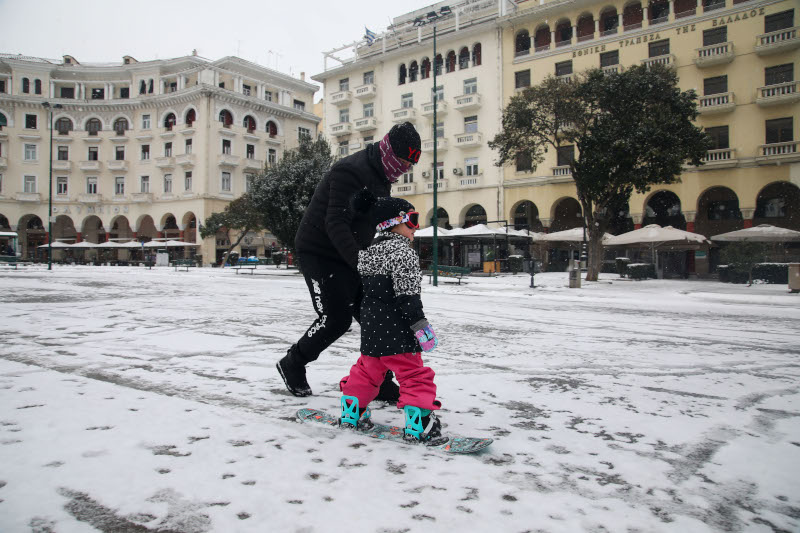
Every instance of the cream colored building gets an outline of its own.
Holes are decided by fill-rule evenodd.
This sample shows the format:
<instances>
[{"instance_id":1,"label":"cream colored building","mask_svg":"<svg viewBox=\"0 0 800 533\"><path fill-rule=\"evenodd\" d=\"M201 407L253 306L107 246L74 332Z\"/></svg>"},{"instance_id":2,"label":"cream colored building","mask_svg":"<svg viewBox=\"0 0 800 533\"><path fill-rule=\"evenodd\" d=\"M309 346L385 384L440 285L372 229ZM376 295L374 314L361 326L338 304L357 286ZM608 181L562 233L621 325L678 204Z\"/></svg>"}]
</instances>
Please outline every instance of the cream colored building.
<instances>
[{"instance_id":1,"label":"cream colored building","mask_svg":"<svg viewBox=\"0 0 800 533\"><path fill-rule=\"evenodd\" d=\"M53 239L68 242L86 240L96 243L112 239L140 239L177 238L190 242L200 242L197 224L248 190L251 176L298 144L299 135L315 135L320 118L312 113L314 85L232 56L211 62L196 56L141 62L129 56L115 64L82 64L69 55L60 61L0 53L0 227L18 232L23 257L35 257L37 245L47 243L48 203L52 193ZM196 254L202 254L205 265L213 262L226 245L223 235L203 241ZM265 239L252 235L246 241L247 252L263 254ZM52 190L48 194L51 136L52 140Z\"/></svg>"}]
</instances>

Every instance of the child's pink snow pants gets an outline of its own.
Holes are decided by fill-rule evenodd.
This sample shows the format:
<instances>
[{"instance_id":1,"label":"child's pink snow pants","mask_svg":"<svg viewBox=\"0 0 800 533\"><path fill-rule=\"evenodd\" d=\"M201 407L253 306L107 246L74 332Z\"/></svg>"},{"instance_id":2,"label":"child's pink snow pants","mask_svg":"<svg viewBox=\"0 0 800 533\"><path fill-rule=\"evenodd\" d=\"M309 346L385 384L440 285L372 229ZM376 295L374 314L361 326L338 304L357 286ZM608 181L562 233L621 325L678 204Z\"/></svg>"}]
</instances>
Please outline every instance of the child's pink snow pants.
<instances>
[{"instance_id":1,"label":"child's pink snow pants","mask_svg":"<svg viewBox=\"0 0 800 533\"><path fill-rule=\"evenodd\" d=\"M424 366L420 352L378 357L373 357L362 355L352 367L349 376L344 377L340 382L340 389L344 395L355 396L359 401L359 407L364 408L377 396L387 370L393 371L399 383L400 395L397 406L400 410L406 405L432 410L439 409L441 404L436 398L436 386L434 382L435 373L431 368Z\"/></svg>"}]
</instances>

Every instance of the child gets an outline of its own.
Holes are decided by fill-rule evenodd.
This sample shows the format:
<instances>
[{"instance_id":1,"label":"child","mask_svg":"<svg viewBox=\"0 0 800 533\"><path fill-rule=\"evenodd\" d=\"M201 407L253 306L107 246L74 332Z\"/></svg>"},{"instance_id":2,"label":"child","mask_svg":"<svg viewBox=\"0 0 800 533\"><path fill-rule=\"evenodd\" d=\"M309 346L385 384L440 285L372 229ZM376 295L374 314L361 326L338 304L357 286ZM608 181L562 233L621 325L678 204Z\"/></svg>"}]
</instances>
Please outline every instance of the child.
<instances>
[{"instance_id":1,"label":"child","mask_svg":"<svg viewBox=\"0 0 800 533\"><path fill-rule=\"evenodd\" d=\"M368 428L372 426L368 404L376 397L387 370L393 371L399 382L400 396L397 407L405 410L405 437L432 445L441 444L448 439L441 434L441 422L433 412L442 406L437 400L433 369L423 365L420 350L431 351L438 345L438 339L425 317L420 296L422 279L418 257L410 245L418 228L418 214L410 203L400 198L387 197L376 199L372 196L367 202L374 203L372 212L378 235L367 249L359 252L358 269L363 281L363 298L361 306L361 355L347 377L342 379L340 386L343 393L341 424L353 427Z\"/></svg>"}]
</instances>

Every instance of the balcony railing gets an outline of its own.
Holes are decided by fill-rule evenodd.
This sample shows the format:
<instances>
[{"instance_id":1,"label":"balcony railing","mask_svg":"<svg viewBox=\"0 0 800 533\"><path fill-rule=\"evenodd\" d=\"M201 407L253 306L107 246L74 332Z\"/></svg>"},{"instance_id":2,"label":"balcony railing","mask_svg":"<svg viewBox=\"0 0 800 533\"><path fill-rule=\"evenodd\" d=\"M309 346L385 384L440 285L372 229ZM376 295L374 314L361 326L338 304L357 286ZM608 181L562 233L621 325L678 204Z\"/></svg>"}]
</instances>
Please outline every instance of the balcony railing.
<instances>
[{"instance_id":1,"label":"balcony railing","mask_svg":"<svg viewBox=\"0 0 800 533\"><path fill-rule=\"evenodd\" d=\"M530 50L529 48L527 49L519 50L515 50L515 57L524 57L529 55L530 54Z\"/></svg>"},{"instance_id":2,"label":"balcony railing","mask_svg":"<svg viewBox=\"0 0 800 533\"><path fill-rule=\"evenodd\" d=\"M447 188L447 181L445 180L440 179L438 180L437 181L437 191L446 190ZM426 192L433 192L434 184L433 180L429 183L426 183Z\"/></svg>"},{"instance_id":3,"label":"balcony railing","mask_svg":"<svg viewBox=\"0 0 800 533\"><path fill-rule=\"evenodd\" d=\"M481 95L476 93L467 94L455 97L454 102L454 109L461 110L465 110L477 108L481 106Z\"/></svg>"},{"instance_id":4,"label":"balcony railing","mask_svg":"<svg viewBox=\"0 0 800 533\"><path fill-rule=\"evenodd\" d=\"M194 166L195 162L195 154L180 154L175 157L175 164L182 166Z\"/></svg>"},{"instance_id":5,"label":"balcony railing","mask_svg":"<svg viewBox=\"0 0 800 533\"><path fill-rule=\"evenodd\" d=\"M238 166L240 162L240 156L235 156L228 154L220 154L219 159L219 166Z\"/></svg>"},{"instance_id":6,"label":"balcony railing","mask_svg":"<svg viewBox=\"0 0 800 533\"><path fill-rule=\"evenodd\" d=\"M665 23L668 21L668 15L664 15L666 16L663 16L651 19L650 20L649 22L651 26L660 24Z\"/></svg>"},{"instance_id":7,"label":"balcony railing","mask_svg":"<svg viewBox=\"0 0 800 533\"><path fill-rule=\"evenodd\" d=\"M398 196L416 194L416 183L410 183L398 184L392 187L392 193Z\"/></svg>"},{"instance_id":8,"label":"balcony railing","mask_svg":"<svg viewBox=\"0 0 800 533\"><path fill-rule=\"evenodd\" d=\"M592 40L594 39L594 34L593 32L586 35L578 36L577 41L578 43Z\"/></svg>"},{"instance_id":9,"label":"balcony railing","mask_svg":"<svg viewBox=\"0 0 800 533\"><path fill-rule=\"evenodd\" d=\"M471 133L466 133L460 134L455 136L455 147L469 147L478 146L482 145L482 134L478 132L473 132Z\"/></svg>"},{"instance_id":10,"label":"balcony railing","mask_svg":"<svg viewBox=\"0 0 800 533\"><path fill-rule=\"evenodd\" d=\"M552 167L552 175L557 177L566 176L571 176L571 169L570 165L559 165L561 166Z\"/></svg>"},{"instance_id":11,"label":"balcony railing","mask_svg":"<svg viewBox=\"0 0 800 533\"><path fill-rule=\"evenodd\" d=\"M763 106L777 105L795 102L800 99L800 82L796 81L792 81L758 88L758 95L756 101L757 104Z\"/></svg>"},{"instance_id":12,"label":"balcony railing","mask_svg":"<svg viewBox=\"0 0 800 533\"><path fill-rule=\"evenodd\" d=\"M480 180L480 176L464 176L459 179L459 188L469 188L476 187L481 185Z\"/></svg>"},{"instance_id":13,"label":"balcony railing","mask_svg":"<svg viewBox=\"0 0 800 533\"><path fill-rule=\"evenodd\" d=\"M722 163L729 163L735 161L735 149L731 148L725 148L723 149L719 149L709 150L703 158L703 162L710 165Z\"/></svg>"},{"instance_id":14,"label":"balcony railing","mask_svg":"<svg viewBox=\"0 0 800 533\"><path fill-rule=\"evenodd\" d=\"M434 102L428 102L430 103L423 104L421 114L424 116L432 116L433 114ZM444 115L447 111L447 103L443 101L438 101L436 105L436 109L437 115Z\"/></svg>"},{"instance_id":15,"label":"balcony railing","mask_svg":"<svg viewBox=\"0 0 800 533\"><path fill-rule=\"evenodd\" d=\"M82 203L93 204L98 203L102 201L102 196L98 194L78 194L78 201Z\"/></svg>"},{"instance_id":16,"label":"balcony railing","mask_svg":"<svg viewBox=\"0 0 800 533\"><path fill-rule=\"evenodd\" d=\"M70 171L72 165L71 161L59 160L54 160L52 163L53 170L66 171Z\"/></svg>"},{"instance_id":17,"label":"balcony railing","mask_svg":"<svg viewBox=\"0 0 800 533\"><path fill-rule=\"evenodd\" d=\"M353 129L357 131L369 131L373 130L377 128L377 119L373 117L364 117L355 120L354 124Z\"/></svg>"},{"instance_id":18,"label":"balcony railing","mask_svg":"<svg viewBox=\"0 0 800 533\"><path fill-rule=\"evenodd\" d=\"M649 67L653 65L657 65L670 66L675 64L675 56L671 54L664 55L655 57L642 59L641 62L645 66Z\"/></svg>"},{"instance_id":19,"label":"balcony railing","mask_svg":"<svg viewBox=\"0 0 800 533\"><path fill-rule=\"evenodd\" d=\"M710 2L703 6L703 12L705 13L725 8L725 0L717 1Z\"/></svg>"},{"instance_id":20,"label":"balcony railing","mask_svg":"<svg viewBox=\"0 0 800 533\"><path fill-rule=\"evenodd\" d=\"M636 22L638 23L633 23L624 25L623 27L623 31L627 32L628 31L632 31L637 30L642 28L642 22Z\"/></svg>"},{"instance_id":21,"label":"balcony railing","mask_svg":"<svg viewBox=\"0 0 800 533\"><path fill-rule=\"evenodd\" d=\"M0 157L0 169L4 169L7 168L7 158L5 157Z\"/></svg>"},{"instance_id":22,"label":"balcony railing","mask_svg":"<svg viewBox=\"0 0 800 533\"><path fill-rule=\"evenodd\" d=\"M616 35L618 32L618 27L614 27L614 28L600 32L600 37L605 37L611 35Z\"/></svg>"},{"instance_id":23,"label":"balcony railing","mask_svg":"<svg viewBox=\"0 0 800 533\"><path fill-rule=\"evenodd\" d=\"M678 13L675 14L675 19L679 19L688 17L693 16L696 14L696 8L691 8L691 9Z\"/></svg>"},{"instance_id":24,"label":"balcony railing","mask_svg":"<svg viewBox=\"0 0 800 533\"><path fill-rule=\"evenodd\" d=\"M330 130L332 135L337 136L341 136L348 135L352 133L352 124L348 122L343 123L339 123L331 125Z\"/></svg>"},{"instance_id":25,"label":"balcony railing","mask_svg":"<svg viewBox=\"0 0 800 533\"><path fill-rule=\"evenodd\" d=\"M570 40L556 41L555 44L556 48L570 46L572 43L572 39L568 39Z\"/></svg>"},{"instance_id":26,"label":"balcony railing","mask_svg":"<svg viewBox=\"0 0 800 533\"><path fill-rule=\"evenodd\" d=\"M556 75L556 79L559 81L566 83L570 83L572 80L573 75L571 72L570 74Z\"/></svg>"},{"instance_id":27,"label":"balcony railing","mask_svg":"<svg viewBox=\"0 0 800 533\"><path fill-rule=\"evenodd\" d=\"M790 141L788 142L776 143L761 145L760 149L761 157L770 158L779 158L785 156L791 156L798 155L798 145L800 141Z\"/></svg>"},{"instance_id":28,"label":"balcony railing","mask_svg":"<svg viewBox=\"0 0 800 533\"><path fill-rule=\"evenodd\" d=\"M352 100L352 92L348 90L343 91L339 91L332 94L330 98L331 103L335 105L342 105L350 103Z\"/></svg>"},{"instance_id":29,"label":"balcony railing","mask_svg":"<svg viewBox=\"0 0 800 533\"><path fill-rule=\"evenodd\" d=\"M707 46L697 49L694 61L698 67L705 67L729 63L734 60L734 47L733 42L726 42Z\"/></svg>"},{"instance_id":30,"label":"balcony railing","mask_svg":"<svg viewBox=\"0 0 800 533\"><path fill-rule=\"evenodd\" d=\"M131 196L131 201L137 203L153 203L153 193L144 193L138 192L140 193L133 193Z\"/></svg>"},{"instance_id":31,"label":"balcony railing","mask_svg":"<svg viewBox=\"0 0 800 533\"><path fill-rule=\"evenodd\" d=\"M700 113L706 114L732 111L735 107L734 92L726 92L699 97L699 101Z\"/></svg>"},{"instance_id":32,"label":"balcony railing","mask_svg":"<svg viewBox=\"0 0 800 533\"><path fill-rule=\"evenodd\" d=\"M174 167L175 163L174 157L159 157L155 159L155 165L159 168L169 168Z\"/></svg>"},{"instance_id":33,"label":"balcony railing","mask_svg":"<svg viewBox=\"0 0 800 533\"><path fill-rule=\"evenodd\" d=\"M366 84L355 88L354 93L355 97L359 99L367 99L375 97L377 93L377 88L375 84Z\"/></svg>"},{"instance_id":34,"label":"balcony railing","mask_svg":"<svg viewBox=\"0 0 800 533\"><path fill-rule=\"evenodd\" d=\"M284 140L283 136L282 136L275 134L277 135L269 135L266 139L266 143L274 145L279 146L283 144L283 140Z\"/></svg>"},{"instance_id":35,"label":"balcony railing","mask_svg":"<svg viewBox=\"0 0 800 533\"><path fill-rule=\"evenodd\" d=\"M447 149L447 140L443 138L440 138L435 141L433 140L427 140L422 142L422 152L432 152L435 144L438 152L443 151Z\"/></svg>"},{"instance_id":36,"label":"balcony railing","mask_svg":"<svg viewBox=\"0 0 800 533\"><path fill-rule=\"evenodd\" d=\"M127 171L127 161L123 160L107 160L107 169L114 171Z\"/></svg>"},{"instance_id":37,"label":"balcony railing","mask_svg":"<svg viewBox=\"0 0 800 533\"><path fill-rule=\"evenodd\" d=\"M14 197L16 201L25 202L41 202L41 195L38 193L21 192L17 192Z\"/></svg>"},{"instance_id":38,"label":"balcony railing","mask_svg":"<svg viewBox=\"0 0 800 533\"><path fill-rule=\"evenodd\" d=\"M417 112L415 108L408 107L410 108L403 108L397 109L392 111L392 122L399 123L407 121L411 122L415 122L417 117Z\"/></svg>"},{"instance_id":39,"label":"balcony railing","mask_svg":"<svg viewBox=\"0 0 800 533\"><path fill-rule=\"evenodd\" d=\"M546 44L545 44L534 47L534 51L535 53L539 53L547 51L549 51L551 47L550 43Z\"/></svg>"},{"instance_id":40,"label":"balcony railing","mask_svg":"<svg viewBox=\"0 0 800 533\"><path fill-rule=\"evenodd\" d=\"M796 48L800 46L800 38L798 38L798 26L793 27L759 35L756 38L755 52L760 55L763 55L782 52Z\"/></svg>"},{"instance_id":41,"label":"balcony railing","mask_svg":"<svg viewBox=\"0 0 800 533\"><path fill-rule=\"evenodd\" d=\"M243 168L246 170L254 170L259 171L264 169L264 162L265 161L251 158L243 158Z\"/></svg>"},{"instance_id":42,"label":"balcony railing","mask_svg":"<svg viewBox=\"0 0 800 533\"><path fill-rule=\"evenodd\" d=\"M99 171L101 168L101 161L80 161L79 166L80 170L89 171Z\"/></svg>"},{"instance_id":43,"label":"balcony railing","mask_svg":"<svg viewBox=\"0 0 800 533\"><path fill-rule=\"evenodd\" d=\"M621 65L617 64L615 65L611 65L603 67L601 69L604 74L617 74L621 73L624 69Z\"/></svg>"}]
</instances>

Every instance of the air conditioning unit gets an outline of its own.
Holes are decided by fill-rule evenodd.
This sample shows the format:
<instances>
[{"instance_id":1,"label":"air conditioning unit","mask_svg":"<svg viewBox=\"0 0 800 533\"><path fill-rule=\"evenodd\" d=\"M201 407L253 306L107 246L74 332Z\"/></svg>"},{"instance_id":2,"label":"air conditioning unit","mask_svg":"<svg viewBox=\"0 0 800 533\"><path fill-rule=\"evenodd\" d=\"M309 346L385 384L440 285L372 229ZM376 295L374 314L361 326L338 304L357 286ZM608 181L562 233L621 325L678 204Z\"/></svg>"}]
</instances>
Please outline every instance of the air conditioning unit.
<instances>
[{"instance_id":1,"label":"air conditioning unit","mask_svg":"<svg viewBox=\"0 0 800 533\"><path fill-rule=\"evenodd\" d=\"M453 170L453 174L456 175L460 176L463 175L463 170L460 168L454 168Z\"/></svg>"},{"instance_id":2,"label":"air conditioning unit","mask_svg":"<svg viewBox=\"0 0 800 533\"><path fill-rule=\"evenodd\" d=\"M430 173L427 171L423 171L422 173L422 177L424 178L428 178L430 177Z\"/></svg>"}]
</instances>

